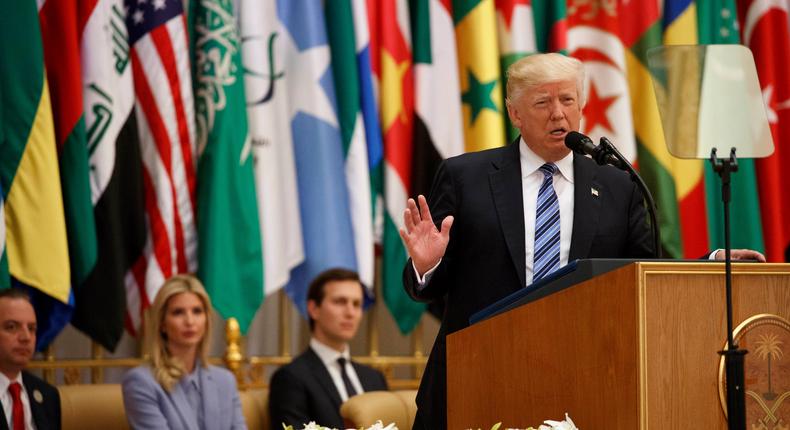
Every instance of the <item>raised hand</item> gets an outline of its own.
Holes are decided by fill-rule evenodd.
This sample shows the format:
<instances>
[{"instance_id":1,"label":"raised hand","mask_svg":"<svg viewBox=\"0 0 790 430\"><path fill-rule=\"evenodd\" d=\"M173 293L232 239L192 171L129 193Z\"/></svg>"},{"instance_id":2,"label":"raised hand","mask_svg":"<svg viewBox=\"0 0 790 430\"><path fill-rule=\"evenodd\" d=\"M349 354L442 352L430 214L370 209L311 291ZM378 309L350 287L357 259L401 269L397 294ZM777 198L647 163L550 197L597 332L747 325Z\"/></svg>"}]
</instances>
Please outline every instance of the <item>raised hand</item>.
<instances>
[{"instance_id":1,"label":"raised hand","mask_svg":"<svg viewBox=\"0 0 790 430\"><path fill-rule=\"evenodd\" d=\"M404 214L405 229L400 229L399 232L416 269L421 276L438 263L444 254L449 241L449 235L453 220L453 216L446 216L441 224L441 230L437 229L434 223L426 200L423 195L418 195L419 208L414 199L409 199Z\"/></svg>"}]
</instances>

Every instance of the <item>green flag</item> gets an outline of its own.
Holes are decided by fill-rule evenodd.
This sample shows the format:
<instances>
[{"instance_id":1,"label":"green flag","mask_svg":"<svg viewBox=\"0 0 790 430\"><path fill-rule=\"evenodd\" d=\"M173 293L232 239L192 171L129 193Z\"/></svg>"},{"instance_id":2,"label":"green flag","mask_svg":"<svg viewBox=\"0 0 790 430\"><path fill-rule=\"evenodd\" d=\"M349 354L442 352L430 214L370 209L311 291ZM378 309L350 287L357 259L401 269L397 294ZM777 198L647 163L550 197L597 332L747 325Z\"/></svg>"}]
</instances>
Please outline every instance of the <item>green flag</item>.
<instances>
[{"instance_id":1,"label":"green flag","mask_svg":"<svg viewBox=\"0 0 790 430\"><path fill-rule=\"evenodd\" d=\"M231 0L197 0L192 3L193 26L191 30L191 47L197 131L198 157L197 211L199 276L211 297L215 308L225 318L236 317L244 334L263 299L263 264L250 143L248 134L239 38Z\"/></svg>"},{"instance_id":2,"label":"green flag","mask_svg":"<svg viewBox=\"0 0 790 430\"><path fill-rule=\"evenodd\" d=\"M757 184L754 162L752 159L738 159L738 172L732 174L730 211L731 219L731 242L733 248L747 248L764 252L764 245ZM697 15L699 38L700 44L735 44L740 43L737 20L735 0L697 0ZM709 239L711 249L724 248L724 233L723 206L721 192L721 180L706 161L705 166L705 184L707 203Z\"/></svg>"}]
</instances>

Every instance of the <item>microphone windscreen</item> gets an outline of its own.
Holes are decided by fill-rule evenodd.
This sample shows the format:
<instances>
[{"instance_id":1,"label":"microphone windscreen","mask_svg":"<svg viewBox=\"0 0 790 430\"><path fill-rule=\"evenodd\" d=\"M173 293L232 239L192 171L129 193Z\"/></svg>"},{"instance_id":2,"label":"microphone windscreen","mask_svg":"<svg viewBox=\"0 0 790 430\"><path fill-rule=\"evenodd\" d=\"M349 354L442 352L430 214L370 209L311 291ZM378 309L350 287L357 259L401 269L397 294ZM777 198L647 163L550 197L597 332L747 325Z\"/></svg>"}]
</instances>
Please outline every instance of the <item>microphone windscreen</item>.
<instances>
[{"instance_id":1,"label":"microphone windscreen","mask_svg":"<svg viewBox=\"0 0 790 430\"><path fill-rule=\"evenodd\" d=\"M575 131L570 131L565 137L564 141L566 146L570 149L580 153L586 153L583 148L586 146L593 149L594 145L591 139L585 135Z\"/></svg>"}]
</instances>

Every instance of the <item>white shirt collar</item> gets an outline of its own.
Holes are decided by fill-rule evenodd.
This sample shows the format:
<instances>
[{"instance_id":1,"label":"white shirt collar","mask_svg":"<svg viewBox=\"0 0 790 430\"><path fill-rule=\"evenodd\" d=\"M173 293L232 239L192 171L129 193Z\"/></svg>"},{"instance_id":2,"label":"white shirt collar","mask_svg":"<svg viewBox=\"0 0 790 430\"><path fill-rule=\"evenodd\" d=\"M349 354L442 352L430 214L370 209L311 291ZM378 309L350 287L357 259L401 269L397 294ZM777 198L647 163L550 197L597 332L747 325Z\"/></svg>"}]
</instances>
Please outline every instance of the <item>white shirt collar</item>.
<instances>
[{"instance_id":1,"label":"white shirt collar","mask_svg":"<svg viewBox=\"0 0 790 430\"><path fill-rule=\"evenodd\" d=\"M342 356L348 361L350 361L350 352L347 345L342 353L322 343L315 338L311 336L310 346L319 357L325 366L337 366L337 359Z\"/></svg>"},{"instance_id":2,"label":"white shirt collar","mask_svg":"<svg viewBox=\"0 0 790 430\"><path fill-rule=\"evenodd\" d=\"M521 136L519 143L519 150L522 168L522 178L526 177L536 172L546 161L544 160L530 149L522 137ZM573 162L573 151L554 163L558 168L559 172L568 182L573 183L574 181Z\"/></svg>"},{"instance_id":3,"label":"white shirt collar","mask_svg":"<svg viewBox=\"0 0 790 430\"><path fill-rule=\"evenodd\" d=\"M22 387L24 392L24 385L23 383L22 372L18 373L15 379L12 380L7 377L4 373L0 372L0 393L5 393L12 382L18 382Z\"/></svg>"}]
</instances>

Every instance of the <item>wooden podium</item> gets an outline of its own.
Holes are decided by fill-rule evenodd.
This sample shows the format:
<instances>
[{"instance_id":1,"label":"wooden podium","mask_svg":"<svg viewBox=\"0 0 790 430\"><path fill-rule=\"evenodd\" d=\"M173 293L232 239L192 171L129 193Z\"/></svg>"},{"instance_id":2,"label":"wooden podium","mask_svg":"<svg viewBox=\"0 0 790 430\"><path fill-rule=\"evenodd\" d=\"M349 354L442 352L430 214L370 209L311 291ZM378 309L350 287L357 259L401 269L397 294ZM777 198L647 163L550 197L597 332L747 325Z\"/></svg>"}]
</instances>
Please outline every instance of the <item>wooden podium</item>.
<instances>
[{"instance_id":1,"label":"wooden podium","mask_svg":"<svg viewBox=\"0 0 790 430\"><path fill-rule=\"evenodd\" d=\"M619 429L726 429L726 420L719 399L719 353L726 341L726 313L723 263L685 262L636 262L587 280L468 327L447 337L448 429L487 429L502 420L502 428L538 426L545 419L562 419L567 411L580 430ZM733 328L754 315L768 313L790 320L790 264L733 263Z\"/></svg>"}]
</instances>

